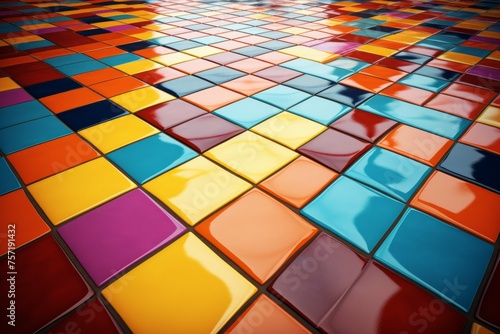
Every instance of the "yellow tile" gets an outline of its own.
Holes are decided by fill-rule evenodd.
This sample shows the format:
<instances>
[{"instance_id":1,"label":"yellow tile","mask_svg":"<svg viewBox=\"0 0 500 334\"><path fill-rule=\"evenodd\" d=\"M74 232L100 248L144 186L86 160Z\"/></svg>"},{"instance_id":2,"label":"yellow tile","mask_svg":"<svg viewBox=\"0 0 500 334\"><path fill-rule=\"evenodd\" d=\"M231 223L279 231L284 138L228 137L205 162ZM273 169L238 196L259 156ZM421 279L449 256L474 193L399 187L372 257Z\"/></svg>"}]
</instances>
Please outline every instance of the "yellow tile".
<instances>
[{"instance_id":1,"label":"yellow tile","mask_svg":"<svg viewBox=\"0 0 500 334\"><path fill-rule=\"evenodd\" d=\"M246 16L246 17L257 20L268 18L271 15L261 13L258 13L254 14Z\"/></svg>"},{"instance_id":2,"label":"yellow tile","mask_svg":"<svg viewBox=\"0 0 500 334\"><path fill-rule=\"evenodd\" d=\"M104 17L109 17L113 16L124 15L124 13L120 11L110 11L112 12L107 12L98 14L97 16Z\"/></svg>"},{"instance_id":3,"label":"yellow tile","mask_svg":"<svg viewBox=\"0 0 500 334\"><path fill-rule=\"evenodd\" d=\"M400 32L399 35L407 37L414 37L420 39L424 39L431 36L433 34L429 33L423 32L420 31L407 30ZM398 22L399 24L399 21Z\"/></svg>"},{"instance_id":4,"label":"yellow tile","mask_svg":"<svg viewBox=\"0 0 500 334\"><path fill-rule=\"evenodd\" d=\"M198 47L182 51L184 53L200 58L205 57L216 54L226 52L223 50L210 46L202 46Z\"/></svg>"},{"instance_id":5,"label":"yellow tile","mask_svg":"<svg viewBox=\"0 0 500 334\"><path fill-rule=\"evenodd\" d=\"M366 8L359 7L353 6L349 7L344 7L340 8L341 10L349 12L361 12L366 10Z\"/></svg>"},{"instance_id":6,"label":"yellow tile","mask_svg":"<svg viewBox=\"0 0 500 334\"><path fill-rule=\"evenodd\" d=\"M189 224L194 225L202 219L220 208L251 188L250 184L234 175L226 171L204 157L200 156L177 167L144 184L143 187L157 197Z\"/></svg>"},{"instance_id":7,"label":"yellow tile","mask_svg":"<svg viewBox=\"0 0 500 334\"><path fill-rule=\"evenodd\" d=\"M110 27L123 25L123 23L119 21L105 21L107 22L102 22L92 23L92 25L101 28L106 28Z\"/></svg>"},{"instance_id":8,"label":"yellow tile","mask_svg":"<svg viewBox=\"0 0 500 334\"><path fill-rule=\"evenodd\" d=\"M371 17L371 19L385 21L390 22L399 20L398 18L390 16L384 15L379 15Z\"/></svg>"},{"instance_id":9,"label":"yellow tile","mask_svg":"<svg viewBox=\"0 0 500 334\"><path fill-rule=\"evenodd\" d=\"M287 112L283 112L274 116L252 128L251 130L263 136L278 142L292 149L295 149L301 146L327 129L325 126L297 115Z\"/></svg>"},{"instance_id":10,"label":"yellow tile","mask_svg":"<svg viewBox=\"0 0 500 334\"><path fill-rule=\"evenodd\" d=\"M298 45L295 46L279 50L278 51L286 54L315 61L325 63L332 61L340 57L340 55L335 54L315 49L304 46Z\"/></svg>"},{"instance_id":11,"label":"yellow tile","mask_svg":"<svg viewBox=\"0 0 500 334\"><path fill-rule=\"evenodd\" d=\"M419 38L406 36L396 35L397 34L393 35L386 36L380 39L383 40L397 42L410 45L417 43L422 40Z\"/></svg>"},{"instance_id":12,"label":"yellow tile","mask_svg":"<svg viewBox=\"0 0 500 334\"><path fill-rule=\"evenodd\" d=\"M174 28L175 27L170 25L164 24L151 24L149 25L143 26L142 28L155 31L165 30Z\"/></svg>"},{"instance_id":13,"label":"yellow tile","mask_svg":"<svg viewBox=\"0 0 500 334\"><path fill-rule=\"evenodd\" d=\"M309 15L314 14L314 12L309 10L296 10L298 11L294 11L294 13L302 15Z\"/></svg>"},{"instance_id":14,"label":"yellow tile","mask_svg":"<svg viewBox=\"0 0 500 334\"><path fill-rule=\"evenodd\" d=\"M422 21L407 19L401 19L396 21L398 23L399 23L413 26L418 25L422 23Z\"/></svg>"},{"instance_id":15,"label":"yellow tile","mask_svg":"<svg viewBox=\"0 0 500 334\"><path fill-rule=\"evenodd\" d=\"M108 153L133 142L155 134L160 131L133 115L127 115L94 126L80 131L78 133L99 149L102 153Z\"/></svg>"},{"instance_id":16,"label":"yellow tile","mask_svg":"<svg viewBox=\"0 0 500 334\"><path fill-rule=\"evenodd\" d=\"M485 109L477 119L477 122L481 122L482 123L500 128L500 108L492 106L490 106Z\"/></svg>"},{"instance_id":17,"label":"yellow tile","mask_svg":"<svg viewBox=\"0 0 500 334\"><path fill-rule=\"evenodd\" d=\"M149 32L145 32L137 34L131 35L133 37L138 39L145 40L157 38L166 37L167 35L154 31L147 31Z\"/></svg>"},{"instance_id":18,"label":"yellow tile","mask_svg":"<svg viewBox=\"0 0 500 334\"><path fill-rule=\"evenodd\" d=\"M54 225L57 225L73 217L99 205L126 192L136 187L130 180L104 158L98 158L62 172L30 185L26 187Z\"/></svg>"},{"instance_id":19,"label":"yellow tile","mask_svg":"<svg viewBox=\"0 0 500 334\"><path fill-rule=\"evenodd\" d=\"M162 67L164 67L156 62L146 59L141 59L143 60L139 60L119 65L115 66L113 66L117 69L130 75Z\"/></svg>"},{"instance_id":20,"label":"yellow tile","mask_svg":"<svg viewBox=\"0 0 500 334\"><path fill-rule=\"evenodd\" d=\"M362 45L355 50L357 50L374 54L382 56L388 57L398 52L398 50L377 46L371 45Z\"/></svg>"},{"instance_id":21,"label":"yellow tile","mask_svg":"<svg viewBox=\"0 0 500 334\"><path fill-rule=\"evenodd\" d=\"M213 148L205 153L206 156L221 164L230 170L246 178L254 183L258 183L297 157L297 153L252 132L247 131Z\"/></svg>"},{"instance_id":22,"label":"yellow tile","mask_svg":"<svg viewBox=\"0 0 500 334\"><path fill-rule=\"evenodd\" d=\"M488 54L487 59L491 59L500 61L500 51L496 51L492 52L489 56Z\"/></svg>"},{"instance_id":23,"label":"yellow tile","mask_svg":"<svg viewBox=\"0 0 500 334\"><path fill-rule=\"evenodd\" d=\"M119 20L123 23L128 24L138 23L142 22L149 21L148 19L140 18L131 18L127 19Z\"/></svg>"},{"instance_id":24,"label":"yellow tile","mask_svg":"<svg viewBox=\"0 0 500 334\"><path fill-rule=\"evenodd\" d=\"M286 28L282 30L280 30L281 32L293 34L303 34L301 33L309 32L310 30L302 28L296 27L289 27L291 28Z\"/></svg>"},{"instance_id":25,"label":"yellow tile","mask_svg":"<svg viewBox=\"0 0 500 334\"><path fill-rule=\"evenodd\" d=\"M124 93L111 98L109 99L129 111L133 113L151 106L161 103L173 100L176 98L169 94L154 87L149 86Z\"/></svg>"},{"instance_id":26,"label":"yellow tile","mask_svg":"<svg viewBox=\"0 0 500 334\"><path fill-rule=\"evenodd\" d=\"M470 65L474 65L483 59L483 58L466 54L448 51L442 54L437 57L439 59L456 62Z\"/></svg>"},{"instance_id":27,"label":"yellow tile","mask_svg":"<svg viewBox=\"0 0 500 334\"><path fill-rule=\"evenodd\" d=\"M168 333L217 333L227 322L249 299L257 290L250 282L224 261L192 233L188 233L120 278L102 291L103 295L120 315L133 333L159 333L168 328Z\"/></svg>"},{"instance_id":28,"label":"yellow tile","mask_svg":"<svg viewBox=\"0 0 500 334\"><path fill-rule=\"evenodd\" d=\"M397 11L412 13L419 14L417 13L422 13L423 11L424 10L420 10L411 8L407 8L405 9L400 9Z\"/></svg>"},{"instance_id":29,"label":"yellow tile","mask_svg":"<svg viewBox=\"0 0 500 334\"><path fill-rule=\"evenodd\" d=\"M10 78L8 77L3 77L5 78L0 78L0 91L5 91L19 88L21 87Z\"/></svg>"},{"instance_id":30,"label":"yellow tile","mask_svg":"<svg viewBox=\"0 0 500 334\"><path fill-rule=\"evenodd\" d=\"M486 37L497 38L497 39L500 38L500 33L491 31L483 31L479 33L478 32L478 36Z\"/></svg>"},{"instance_id":31,"label":"yellow tile","mask_svg":"<svg viewBox=\"0 0 500 334\"><path fill-rule=\"evenodd\" d=\"M150 59L166 66L170 66L173 65L187 61L196 59L196 57L180 52L175 52L177 53L172 53L152 58Z\"/></svg>"}]
</instances>

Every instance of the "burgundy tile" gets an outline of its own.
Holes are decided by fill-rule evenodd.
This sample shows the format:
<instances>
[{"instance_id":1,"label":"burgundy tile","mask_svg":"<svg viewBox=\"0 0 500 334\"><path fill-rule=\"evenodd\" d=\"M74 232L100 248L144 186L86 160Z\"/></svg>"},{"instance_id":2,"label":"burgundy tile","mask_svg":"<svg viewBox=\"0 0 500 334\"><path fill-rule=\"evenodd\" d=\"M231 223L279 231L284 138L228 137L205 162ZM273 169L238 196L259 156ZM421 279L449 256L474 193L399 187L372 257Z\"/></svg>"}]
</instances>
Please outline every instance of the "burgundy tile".
<instances>
[{"instance_id":1,"label":"burgundy tile","mask_svg":"<svg viewBox=\"0 0 500 334\"><path fill-rule=\"evenodd\" d=\"M48 68L46 69L40 70L33 72L27 72L16 74L10 76L22 86L27 86L49 81L66 77L62 73L52 68Z\"/></svg>"},{"instance_id":2,"label":"burgundy tile","mask_svg":"<svg viewBox=\"0 0 500 334\"><path fill-rule=\"evenodd\" d=\"M199 152L203 152L236 135L246 130L232 123L212 114L205 114L205 115L198 117L167 130L166 133L176 138Z\"/></svg>"},{"instance_id":3,"label":"burgundy tile","mask_svg":"<svg viewBox=\"0 0 500 334\"><path fill-rule=\"evenodd\" d=\"M350 52L345 54L344 56L355 59L370 63L375 63L380 61L384 59L386 57L375 54L356 50Z\"/></svg>"},{"instance_id":4,"label":"burgundy tile","mask_svg":"<svg viewBox=\"0 0 500 334\"><path fill-rule=\"evenodd\" d=\"M492 274L491 273L490 279L484 292L480 304L478 308L477 317L482 320L488 323L496 328L500 330L500 312L498 312L498 303L500 299L500 257L498 257L495 268Z\"/></svg>"},{"instance_id":5,"label":"burgundy tile","mask_svg":"<svg viewBox=\"0 0 500 334\"><path fill-rule=\"evenodd\" d=\"M302 75L302 73L285 68L278 66L267 68L263 70L253 73L254 75L273 81L277 83L281 83Z\"/></svg>"},{"instance_id":6,"label":"burgundy tile","mask_svg":"<svg viewBox=\"0 0 500 334\"><path fill-rule=\"evenodd\" d=\"M409 73L414 71L420 67L420 65L418 64L402 60L393 58L387 58L382 60L377 64L379 65L387 67L398 70L404 71Z\"/></svg>"},{"instance_id":7,"label":"burgundy tile","mask_svg":"<svg viewBox=\"0 0 500 334\"><path fill-rule=\"evenodd\" d=\"M311 158L333 169L338 172L341 172L371 146L369 143L360 140L333 129L329 129L324 132L297 150L302 154Z\"/></svg>"},{"instance_id":8,"label":"burgundy tile","mask_svg":"<svg viewBox=\"0 0 500 334\"><path fill-rule=\"evenodd\" d=\"M330 125L333 128L345 132L372 143L374 142L395 125L398 123L394 121L371 113L369 113L355 108L354 110L345 115Z\"/></svg>"},{"instance_id":9,"label":"burgundy tile","mask_svg":"<svg viewBox=\"0 0 500 334\"><path fill-rule=\"evenodd\" d=\"M206 114L206 111L194 105L183 100L178 99L172 101L153 106L137 112L136 115L140 117L161 130L165 130L169 128L199 116Z\"/></svg>"},{"instance_id":10,"label":"burgundy tile","mask_svg":"<svg viewBox=\"0 0 500 334\"><path fill-rule=\"evenodd\" d=\"M486 89L493 91L500 91L500 81L468 74L465 74L456 80L456 82L468 84L485 88Z\"/></svg>"},{"instance_id":11,"label":"burgundy tile","mask_svg":"<svg viewBox=\"0 0 500 334\"><path fill-rule=\"evenodd\" d=\"M46 63L41 61L38 61L27 64L25 64L15 65L3 68L4 71L9 75L21 74L29 72L42 71L42 70L53 69L53 67Z\"/></svg>"}]
</instances>

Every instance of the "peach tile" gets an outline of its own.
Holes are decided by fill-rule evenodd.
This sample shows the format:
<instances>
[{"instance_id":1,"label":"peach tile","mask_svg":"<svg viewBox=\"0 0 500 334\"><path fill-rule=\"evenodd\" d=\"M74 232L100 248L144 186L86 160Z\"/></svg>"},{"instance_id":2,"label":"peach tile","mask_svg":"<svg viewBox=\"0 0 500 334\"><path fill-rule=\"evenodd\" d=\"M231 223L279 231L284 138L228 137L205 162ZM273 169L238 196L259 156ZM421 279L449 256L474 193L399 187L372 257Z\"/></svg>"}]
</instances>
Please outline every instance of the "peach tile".
<instances>
[{"instance_id":1,"label":"peach tile","mask_svg":"<svg viewBox=\"0 0 500 334\"><path fill-rule=\"evenodd\" d=\"M143 82L133 77L128 76L119 78L96 84L88 87L108 98L136 89L148 86Z\"/></svg>"},{"instance_id":2,"label":"peach tile","mask_svg":"<svg viewBox=\"0 0 500 334\"><path fill-rule=\"evenodd\" d=\"M495 127L487 125L480 123L474 123L460 139L459 141L471 145L476 146L500 155L500 128Z\"/></svg>"},{"instance_id":3,"label":"peach tile","mask_svg":"<svg viewBox=\"0 0 500 334\"><path fill-rule=\"evenodd\" d=\"M342 80L340 83L365 90L373 93L377 93L391 85L392 83L391 81L382 79L368 75L363 74L359 73L355 73L357 74L352 75L346 79Z\"/></svg>"},{"instance_id":4,"label":"peach tile","mask_svg":"<svg viewBox=\"0 0 500 334\"><path fill-rule=\"evenodd\" d=\"M219 65L216 64L212 62L202 59L197 59L189 61L173 65L171 67L186 73L191 74L197 73L202 71L218 67Z\"/></svg>"},{"instance_id":5,"label":"peach tile","mask_svg":"<svg viewBox=\"0 0 500 334\"><path fill-rule=\"evenodd\" d=\"M434 94L431 92L426 90L408 86L397 83L394 84L385 89L380 92L380 94L395 98L412 103L416 104L421 105L431 98Z\"/></svg>"},{"instance_id":6,"label":"peach tile","mask_svg":"<svg viewBox=\"0 0 500 334\"><path fill-rule=\"evenodd\" d=\"M476 118L479 113L485 108L485 105L480 103L463 99L463 98L451 96L443 94L439 94L431 100L425 104L425 107L435 109L458 116L472 120Z\"/></svg>"},{"instance_id":7,"label":"peach tile","mask_svg":"<svg viewBox=\"0 0 500 334\"><path fill-rule=\"evenodd\" d=\"M247 96L250 96L266 89L272 87L276 85L276 83L266 79L251 75L247 75L233 80L220 85L226 88L230 89Z\"/></svg>"},{"instance_id":8,"label":"peach tile","mask_svg":"<svg viewBox=\"0 0 500 334\"><path fill-rule=\"evenodd\" d=\"M228 67L248 73L253 73L269 67L273 66L272 64L256 59L251 58L247 58L239 61L237 61L227 65L227 67Z\"/></svg>"},{"instance_id":9,"label":"peach tile","mask_svg":"<svg viewBox=\"0 0 500 334\"><path fill-rule=\"evenodd\" d=\"M245 96L222 87L216 86L185 96L183 99L196 105L201 108L210 112L217 109L236 101L244 98Z\"/></svg>"}]
</instances>

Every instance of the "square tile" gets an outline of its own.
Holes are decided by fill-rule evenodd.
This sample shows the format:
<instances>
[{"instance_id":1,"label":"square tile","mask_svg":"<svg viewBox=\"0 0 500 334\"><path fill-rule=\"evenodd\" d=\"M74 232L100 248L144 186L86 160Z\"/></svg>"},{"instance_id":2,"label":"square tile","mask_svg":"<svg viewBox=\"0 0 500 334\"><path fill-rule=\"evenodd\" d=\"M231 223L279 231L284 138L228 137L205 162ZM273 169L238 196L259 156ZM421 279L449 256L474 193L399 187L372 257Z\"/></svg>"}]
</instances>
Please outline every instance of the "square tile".
<instances>
[{"instance_id":1,"label":"square tile","mask_svg":"<svg viewBox=\"0 0 500 334\"><path fill-rule=\"evenodd\" d=\"M127 110L133 113L151 106L161 103L169 101L175 99L175 97L165 92L154 87L148 87L141 88L112 97L110 100Z\"/></svg>"},{"instance_id":2,"label":"square tile","mask_svg":"<svg viewBox=\"0 0 500 334\"><path fill-rule=\"evenodd\" d=\"M277 83L282 83L288 80L292 79L301 75L301 73L296 71L291 70L283 67L277 66L273 66L275 67L270 67L260 71L254 73L254 75L270 80Z\"/></svg>"},{"instance_id":3,"label":"square tile","mask_svg":"<svg viewBox=\"0 0 500 334\"><path fill-rule=\"evenodd\" d=\"M433 78L418 74L410 74L398 81L399 83L410 86L427 90L435 93L439 92L445 88L449 85L449 81L440 79Z\"/></svg>"},{"instance_id":4,"label":"square tile","mask_svg":"<svg viewBox=\"0 0 500 334\"><path fill-rule=\"evenodd\" d=\"M425 108L426 107L438 110L452 114L460 117L465 118L472 120L476 118L486 105L472 101L469 101L462 98L456 97L451 96L443 94L438 94L431 100L425 104Z\"/></svg>"},{"instance_id":5,"label":"square tile","mask_svg":"<svg viewBox=\"0 0 500 334\"><path fill-rule=\"evenodd\" d=\"M79 83L69 78L61 78L58 79L26 86L23 88L31 95L37 99L47 96L68 91L74 89L82 87Z\"/></svg>"},{"instance_id":6,"label":"square tile","mask_svg":"<svg viewBox=\"0 0 500 334\"><path fill-rule=\"evenodd\" d=\"M144 184L144 188L150 192L164 203L170 208L180 217L190 225L194 225L210 214L223 206L251 188L250 184L223 169L207 159L200 156L189 161L171 170Z\"/></svg>"},{"instance_id":7,"label":"square tile","mask_svg":"<svg viewBox=\"0 0 500 334\"><path fill-rule=\"evenodd\" d=\"M192 104L182 100L178 99L159 104L142 110L134 114L161 130L164 130L189 120L202 115L206 114L206 111Z\"/></svg>"},{"instance_id":8,"label":"square tile","mask_svg":"<svg viewBox=\"0 0 500 334\"><path fill-rule=\"evenodd\" d=\"M187 229L163 209L140 189L135 189L81 216L59 228L58 232L96 284L100 286L117 274L149 254L173 240ZM96 247L86 247L90 242Z\"/></svg>"},{"instance_id":9,"label":"square tile","mask_svg":"<svg viewBox=\"0 0 500 334\"><path fill-rule=\"evenodd\" d=\"M163 67L161 68L155 69L135 74L134 77L142 81L151 85L155 85L163 82L176 79L187 75L180 71L174 69L170 67Z\"/></svg>"},{"instance_id":10,"label":"square tile","mask_svg":"<svg viewBox=\"0 0 500 334\"><path fill-rule=\"evenodd\" d=\"M39 102L35 100L25 102L2 108L0 108L0 129L32 120L53 115L50 111Z\"/></svg>"},{"instance_id":11,"label":"square tile","mask_svg":"<svg viewBox=\"0 0 500 334\"><path fill-rule=\"evenodd\" d=\"M365 90L360 89L344 85L338 84L319 93L318 96L326 98L349 106L354 107L358 106L359 104L373 96L373 94Z\"/></svg>"},{"instance_id":12,"label":"square tile","mask_svg":"<svg viewBox=\"0 0 500 334\"><path fill-rule=\"evenodd\" d=\"M256 134L249 131L247 131L229 140L206 152L205 156L221 164L230 170L254 183L258 183L297 157L297 153Z\"/></svg>"},{"instance_id":13,"label":"square tile","mask_svg":"<svg viewBox=\"0 0 500 334\"><path fill-rule=\"evenodd\" d=\"M222 66L217 66L211 69L196 73L196 76L211 82L215 84L222 84L229 81L242 77L246 74L245 73L229 68Z\"/></svg>"},{"instance_id":14,"label":"square tile","mask_svg":"<svg viewBox=\"0 0 500 334\"><path fill-rule=\"evenodd\" d=\"M241 126L248 129L261 122L279 113L281 110L271 105L252 98L245 98L243 99L216 110L213 113Z\"/></svg>"},{"instance_id":15,"label":"square tile","mask_svg":"<svg viewBox=\"0 0 500 334\"><path fill-rule=\"evenodd\" d=\"M182 98L185 100L209 112L210 112L242 99L245 97L245 96L222 87L218 86L214 86L188 95Z\"/></svg>"},{"instance_id":16,"label":"square tile","mask_svg":"<svg viewBox=\"0 0 500 334\"><path fill-rule=\"evenodd\" d=\"M239 60L226 65L227 66L240 71L250 74L261 70L269 67L274 66L273 65L267 62L256 59L250 58L244 58L246 59Z\"/></svg>"},{"instance_id":17,"label":"square tile","mask_svg":"<svg viewBox=\"0 0 500 334\"><path fill-rule=\"evenodd\" d=\"M374 77L360 73L357 73L341 81L342 84L357 88L374 93L377 93L391 85L392 83L391 81Z\"/></svg>"},{"instance_id":18,"label":"square tile","mask_svg":"<svg viewBox=\"0 0 500 334\"><path fill-rule=\"evenodd\" d=\"M275 106L284 110L285 110L302 101L310 97L310 95L302 91L282 85L278 85L256 94L252 97Z\"/></svg>"},{"instance_id":19,"label":"square tile","mask_svg":"<svg viewBox=\"0 0 500 334\"><path fill-rule=\"evenodd\" d=\"M310 75L305 74L287 81L282 84L293 88L298 89L310 94L314 95L328 88L332 87L335 83L331 81Z\"/></svg>"},{"instance_id":20,"label":"square tile","mask_svg":"<svg viewBox=\"0 0 500 334\"><path fill-rule=\"evenodd\" d=\"M387 96L418 105L422 105L432 97L435 96L433 92L427 90L409 86L398 83L394 83L394 84L385 89L380 92L381 95Z\"/></svg>"},{"instance_id":21,"label":"square tile","mask_svg":"<svg viewBox=\"0 0 500 334\"><path fill-rule=\"evenodd\" d=\"M190 76L185 76L158 84L156 87L176 97L180 97L214 86L211 82L201 79L196 76L188 75Z\"/></svg>"},{"instance_id":22,"label":"square tile","mask_svg":"<svg viewBox=\"0 0 500 334\"><path fill-rule=\"evenodd\" d=\"M500 129L495 127L486 125L481 123L474 123L460 139L460 142L477 147L481 148L500 155L500 140L497 138L500 138Z\"/></svg>"},{"instance_id":23,"label":"square tile","mask_svg":"<svg viewBox=\"0 0 500 334\"><path fill-rule=\"evenodd\" d=\"M488 106L480 115L476 120L478 122L500 128L500 107L490 106Z\"/></svg>"},{"instance_id":24,"label":"square tile","mask_svg":"<svg viewBox=\"0 0 500 334\"><path fill-rule=\"evenodd\" d=\"M247 96L250 96L262 91L271 87L276 86L276 83L269 80L252 75L245 75L224 83L220 86L230 89Z\"/></svg>"},{"instance_id":25,"label":"square tile","mask_svg":"<svg viewBox=\"0 0 500 334\"><path fill-rule=\"evenodd\" d=\"M129 92L136 89L144 88L148 86L142 81L130 76L126 76L99 83L89 86L91 89L108 98Z\"/></svg>"},{"instance_id":26,"label":"square tile","mask_svg":"<svg viewBox=\"0 0 500 334\"><path fill-rule=\"evenodd\" d=\"M198 232L235 262L253 278L262 284L271 278L279 267L285 262L296 252L316 233L317 229L293 212L275 200L254 188L222 210L205 220L195 228ZM260 244L259 249L254 248L255 244ZM261 210L255 210L255 206L261 208Z\"/></svg>"},{"instance_id":27,"label":"square tile","mask_svg":"<svg viewBox=\"0 0 500 334\"><path fill-rule=\"evenodd\" d=\"M369 113L363 111L358 109L354 109L331 124L330 127L347 133L369 142L373 143L379 139L384 134L397 124L395 121Z\"/></svg>"}]
</instances>

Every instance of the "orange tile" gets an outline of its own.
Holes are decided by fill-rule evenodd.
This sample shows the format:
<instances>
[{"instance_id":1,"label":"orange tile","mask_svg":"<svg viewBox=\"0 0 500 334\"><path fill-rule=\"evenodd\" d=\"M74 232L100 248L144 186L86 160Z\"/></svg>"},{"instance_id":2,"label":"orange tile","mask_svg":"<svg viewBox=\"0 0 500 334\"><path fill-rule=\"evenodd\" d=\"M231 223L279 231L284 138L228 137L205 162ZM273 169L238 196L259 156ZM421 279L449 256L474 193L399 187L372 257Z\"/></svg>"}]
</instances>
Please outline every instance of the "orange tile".
<instances>
[{"instance_id":1,"label":"orange tile","mask_svg":"<svg viewBox=\"0 0 500 334\"><path fill-rule=\"evenodd\" d=\"M263 333L276 333L299 334L308 334L310 332L288 313L281 308L268 297L262 294L248 308L230 327L224 334Z\"/></svg>"},{"instance_id":2,"label":"orange tile","mask_svg":"<svg viewBox=\"0 0 500 334\"><path fill-rule=\"evenodd\" d=\"M385 89L380 92L380 94L395 98L412 103L416 104L421 105L431 98L434 94L432 92L425 90L396 83Z\"/></svg>"},{"instance_id":3,"label":"orange tile","mask_svg":"<svg viewBox=\"0 0 500 334\"><path fill-rule=\"evenodd\" d=\"M212 62L202 59L196 59L194 60L188 61L173 65L171 67L189 74L192 74L207 70L218 67L220 66Z\"/></svg>"},{"instance_id":4,"label":"orange tile","mask_svg":"<svg viewBox=\"0 0 500 334\"><path fill-rule=\"evenodd\" d=\"M465 73L471 66L466 64L438 59L432 59L431 61L426 64L429 66L431 66L447 70L455 71L456 72Z\"/></svg>"},{"instance_id":5,"label":"orange tile","mask_svg":"<svg viewBox=\"0 0 500 334\"><path fill-rule=\"evenodd\" d=\"M463 84L457 83L453 83L442 91L442 93L473 101L485 104L489 102L496 94L495 92L475 86L471 86Z\"/></svg>"},{"instance_id":6,"label":"orange tile","mask_svg":"<svg viewBox=\"0 0 500 334\"><path fill-rule=\"evenodd\" d=\"M123 36L122 34L122 37L114 39L107 40L103 41L105 43L109 45L116 46L133 43L142 41L139 39L138 39L128 36Z\"/></svg>"},{"instance_id":7,"label":"orange tile","mask_svg":"<svg viewBox=\"0 0 500 334\"><path fill-rule=\"evenodd\" d=\"M468 130L460 139L459 141L470 145L476 146L500 155L500 129L496 127L491 126L480 123L474 123Z\"/></svg>"},{"instance_id":8,"label":"orange tile","mask_svg":"<svg viewBox=\"0 0 500 334\"><path fill-rule=\"evenodd\" d=\"M0 68L11 66L28 63L35 62L38 60L31 56L17 56L19 57L14 57L2 59L0 59Z\"/></svg>"},{"instance_id":9,"label":"orange tile","mask_svg":"<svg viewBox=\"0 0 500 334\"><path fill-rule=\"evenodd\" d=\"M23 190L19 189L2 196L0 196L0 226L2 229L2 233L0 233L0 256L6 254L8 249L8 235L7 231L12 229L12 225L15 225L14 229L15 233L15 248L18 248L34 240L50 231L49 227L41 217L33 206Z\"/></svg>"},{"instance_id":10,"label":"orange tile","mask_svg":"<svg viewBox=\"0 0 500 334\"><path fill-rule=\"evenodd\" d=\"M266 53L255 57L254 58L271 63L275 65L281 64L281 63L297 58L295 57L290 55L275 51L271 51L273 52Z\"/></svg>"},{"instance_id":11,"label":"orange tile","mask_svg":"<svg viewBox=\"0 0 500 334\"><path fill-rule=\"evenodd\" d=\"M426 107L438 110L458 116L472 120L476 118L479 113L486 107L486 105L472 101L466 100L462 98L458 97L451 96L443 94L439 94L431 100L425 104L425 108Z\"/></svg>"},{"instance_id":12,"label":"orange tile","mask_svg":"<svg viewBox=\"0 0 500 334\"><path fill-rule=\"evenodd\" d=\"M337 173L303 156L301 156L284 168L259 184L259 187L271 193L277 197L297 208L301 208L337 177Z\"/></svg>"},{"instance_id":13,"label":"orange tile","mask_svg":"<svg viewBox=\"0 0 500 334\"><path fill-rule=\"evenodd\" d=\"M108 48L101 49L85 52L86 55L95 59L100 59L117 55L124 54L126 53L126 51L113 47L106 47Z\"/></svg>"},{"instance_id":14,"label":"orange tile","mask_svg":"<svg viewBox=\"0 0 500 334\"><path fill-rule=\"evenodd\" d=\"M61 93L56 94L41 98L39 101L56 114L72 109L96 102L97 102L105 99L102 96L85 87L80 88Z\"/></svg>"},{"instance_id":15,"label":"orange tile","mask_svg":"<svg viewBox=\"0 0 500 334\"><path fill-rule=\"evenodd\" d=\"M73 76L72 78L86 86L94 85L95 84L114 79L126 76L126 74L120 71L113 68L106 68L98 70L84 73Z\"/></svg>"},{"instance_id":16,"label":"orange tile","mask_svg":"<svg viewBox=\"0 0 500 334\"><path fill-rule=\"evenodd\" d=\"M273 66L272 64L256 59L251 58L247 58L227 65L225 66L248 73L253 73L266 68Z\"/></svg>"},{"instance_id":17,"label":"orange tile","mask_svg":"<svg viewBox=\"0 0 500 334\"><path fill-rule=\"evenodd\" d=\"M377 93L391 85L392 83L391 81L382 79L368 75L363 74L359 73L355 73L357 74L352 75L346 79L342 80L340 83L354 87L359 88L363 90L372 92Z\"/></svg>"},{"instance_id":18,"label":"orange tile","mask_svg":"<svg viewBox=\"0 0 500 334\"><path fill-rule=\"evenodd\" d=\"M220 85L226 88L230 89L247 96L250 96L266 89L272 87L276 85L276 83L266 79L251 75L247 75L233 80Z\"/></svg>"},{"instance_id":19,"label":"orange tile","mask_svg":"<svg viewBox=\"0 0 500 334\"><path fill-rule=\"evenodd\" d=\"M37 52L33 53L32 55L37 58L41 60L43 60L59 56L74 54L75 52L72 51L67 49L61 48L57 49L55 49Z\"/></svg>"},{"instance_id":20,"label":"orange tile","mask_svg":"<svg viewBox=\"0 0 500 334\"><path fill-rule=\"evenodd\" d=\"M466 230L491 242L496 242L500 230L500 210L496 210L500 199L500 195L481 187L459 179L442 172L435 171L416 195L411 202L412 206L425 211Z\"/></svg>"},{"instance_id":21,"label":"orange tile","mask_svg":"<svg viewBox=\"0 0 500 334\"><path fill-rule=\"evenodd\" d=\"M402 124L400 124L377 144L380 146L396 152L432 166L436 165L447 151L449 150L453 143L452 141L434 134Z\"/></svg>"},{"instance_id":22,"label":"orange tile","mask_svg":"<svg viewBox=\"0 0 500 334\"><path fill-rule=\"evenodd\" d=\"M311 225L297 214L259 190L253 189L225 208L208 218L197 226L196 230L224 253L250 275L261 284L269 280L280 267L285 262L317 232L316 228Z\"/></svg>"},{"instance_id":23,"label":"orange tile","mask_svg":"<svg viewBox=\"0 0 500 334\"><path fill-rule=\"evenodd\" d=\"M236 101L237 101L245 97L245 96L219 86L215 86L186 96L183 99L196 105L201 108L210 112L217 109Z\"/></svg>"},{"instance_id":24,"label":"orange tile","mask_svg":"<svg viewBox=\"0 0 500 334\"><path fill-rule=\"evenodd\" d=\"M380 39L381 40L376 40L370 43L370 45L378 46L392 49L397 50L402 50L408 47L408 45L406 44L393 41L384 40Z\"/></svg>"},{"instance_id":25,"label":"orange tile","mask_svg":"<svg viewBox=\"0 0 500 334\"><path fill-rule=\"evenodd\" d=\"M402 78L408 74L406 72L393 69L384 67L377 65L373 65L366 68L359 72L360 73L369 75L395 82L396 81Z\"/></svg>"},{"instance_id":26,"label":"orange tile","mask_svg":"<svg viewBox=\"0 0 500 334\"><path fill-rule=\"evenodd\" d=\"M109 98L129 91L148 86L148 85L141 81L133 77L127 76L125 77L119 78L96 84L89 87L105 97Z\"/></svg>"},{"instance_id":27,"label":"orange tile","mask_svg":"<svg viewBox=\"0 0 500 334\"><path fill-rule=\"evenodd\" d=\"M99 155L92 147L75 134L66 136L22 150L6 156L19 174L24 183L29 184L95 158Z\"/></svg>"}]
</instances>

